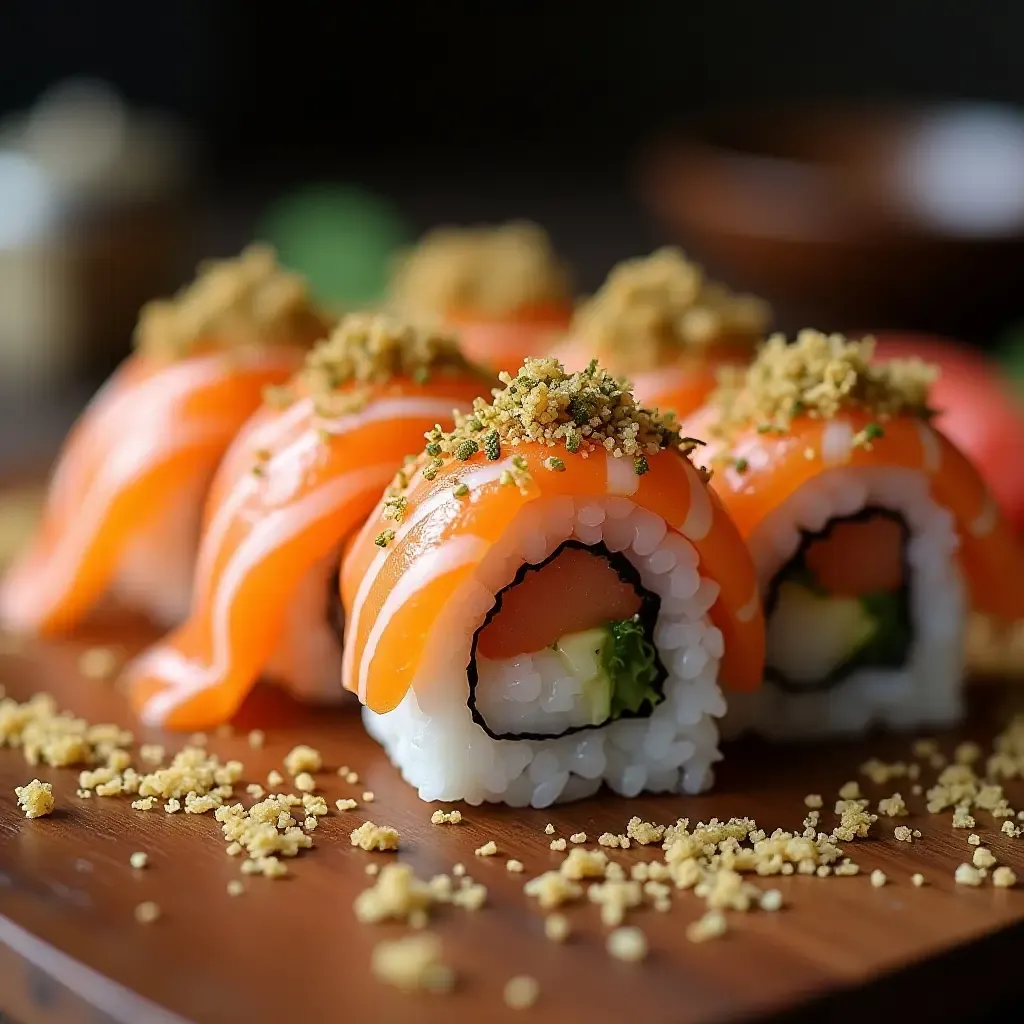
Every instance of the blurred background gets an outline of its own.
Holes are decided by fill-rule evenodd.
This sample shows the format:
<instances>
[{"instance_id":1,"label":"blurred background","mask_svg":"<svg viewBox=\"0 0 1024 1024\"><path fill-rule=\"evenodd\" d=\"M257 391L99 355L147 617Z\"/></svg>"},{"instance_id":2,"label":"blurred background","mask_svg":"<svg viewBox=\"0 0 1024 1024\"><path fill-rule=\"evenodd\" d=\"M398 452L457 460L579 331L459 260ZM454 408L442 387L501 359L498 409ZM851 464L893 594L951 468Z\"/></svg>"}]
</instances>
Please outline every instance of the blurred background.
<instances>
[{"instance_id":1,"label":"blurred background","mask_svg":"<svg viewBox=\"0 0 1024 1024\"><path fill-rule=\"evenodd\" d=\"M580 292L594 290L614 261L676 242L729 284L761 293L777 306L780 327L938 331L988 349L1017 377L1017 325L1024 320L1024 6L1014 0L869 3L826 10L820 3L704 2L590 5L243 3L8 0L0 13L0 467L48 455L91 390L127 352L138 305L187 281L200 257L230 255L255 235L271 239L290 263L308 272L321 298L348 305L374 301L383 290L390 253L434 224L529 218L543 224L575 267Z\"/></svg>"}]
</instances>

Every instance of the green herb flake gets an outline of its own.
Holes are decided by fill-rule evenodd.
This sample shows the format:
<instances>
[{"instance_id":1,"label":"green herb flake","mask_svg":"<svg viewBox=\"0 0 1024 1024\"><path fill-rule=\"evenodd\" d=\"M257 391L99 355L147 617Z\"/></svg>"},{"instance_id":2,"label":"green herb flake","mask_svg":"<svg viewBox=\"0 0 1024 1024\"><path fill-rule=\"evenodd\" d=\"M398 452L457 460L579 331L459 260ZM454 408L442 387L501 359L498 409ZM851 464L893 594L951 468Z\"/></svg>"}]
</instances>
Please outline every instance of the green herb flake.
<instances>
[{"instance_id":1,"label":"green herb flake","mask_svg":"<svg viewBox=\"0 0 1024 1024\"><path fill-rule=\"evenodd\" d=\"M499 484L502 486L511 486L515 484L515 480L513 474L508 470L503 470L499 477Z\"/></svg>"},{"instance_id":2,"label":"green herb flake","mask_svg":"<svg viewBox=\"0 0 1024 1024\"><path fill-rule=\"evenodd\" d=\"M612 682L611 717L616 718L625 713L636 714L648 702L653 708L663 699L654 686L658 673L655 649L648 639L638 617L609 623L610 641L605 646L603 656L604 668Z\"/></svg>"},{"instance_id":3,"label":"green herb flake","mask_svg":"<svg viewBox=\"0 0 1024 1024\"><path fill-rule=\"evenodd\" d=\"M433 457L439 456L441 454L442 448L440 444L436 442L429 442L425 449L427 454Z\"/></svg>"},{"instance_id":4,"label":"green herb flake","mask_svg":"<svg viewBox=\"0 0 1024 1024\"><path fill-rule=\"evenodd\" d=\"M570 453L574 453L578 452L581 446L583 438L582 433L578 431L572 431L565 440L566 448Z\"/></svg>"},{"instance_id":5,"label":"green herb flake","mask_svg":"<svg viewBox=\"0 0 1024 1024\"><path fill-rule=\"evenodd\" d=\"M453 491L454 496L460 498L467 496L469 493L469 487L464 483L456 487Z\"/></svg>"},{"instance_id":6,"label":"green herb flake","mask_svg":"<svg viewBox=\"0 0 1024 1024\"><path fill-rule=\"evenodd\" d=\"M465 439L458 444L454 451L455 457L461 461L466 461L479 450L479 446L477 442L471 439Z\"/></svg>"},{"instance_id":7,"label":"green herb flake","mask_svg":"<svg viewBox=\"0 0 1024 1024\"><path fill-rule=\"evenodd\" d=\"M416 367L412 373L412 379L417 383L422 385L427 383L429 381L430 377L429 371L424 367Z\"/></svg>"},{"instance_id":8,"label":"green herb flake","mask_svg":"<svg viewBox=\"0 0 1024 1024\"><path fill-rule=\"evenodd\" d=\"M424 479L431 481L435 479L439 470L443 464L442 460L438 458L434 458L423 468L423 475Z\"/></svg>"},{"instance_id":9,"label":"green herb flake","mask_svg":"<svg viewBox=\"0 0 1024 1024\"><path fill-rule=\"evenodd\" d=\"M634 459L634 469L637 475L641 476L649 472L650 468L648 460L643 454Z\"/></svg>"},{"instance_id":10,"label":"green herb flake","mask_svg":"<svg viewBox=\"0 0 1024 1024\"><path fill-rule=\"evenodd\" d=\"M483 446L487 459L491 461L497 461L500 457L500 438L497 430L493 430L484 436L483 441Z\"/></svg>"},{"instance_id":11,"label":"green herb flake","mask_svg":"<svg viewBox=\"0 0 1024 1024\"><path fill-rule=\"evenodd\" d=\"M466 425L469 430L473 432L480 432L483 428L483 424L477 417L472 416L466 421Z\"/></svg>"},{"instance_id":12,"label":"green herb flake","mask_svg":"<svg viewBox=\"0 0 1024 1024\"><path fill-rule=\"evenodd\" d=\"M393 495L386 498L383 504L382 516L386 519L393 520L397 522L401 522L408 507L408 499L403 495Z\"/></svg>"},{"instance_id":13,"label":"green herb flake","mask_svg":"<svg viewBox=\"0 0 1024 1024\"><path fill-rule=\"evenodd\" d=\"M396 534L394 530L389 528L383 531L375 537L374 544L380 548L384 548L394 540Z\"/></svg>"},{"instance_id":14,"label":"green herb flake","mask_svg":"<svg viewBox=\"0 0 1024 1024\"><path fill-rule=\"evenodd\" d=\"M734 460L733 465L735 471L742 474L742 473L746 472L749 467L749 463L747 459L741 457Z\"/></svg>"},{"instance_id":15,"label":"green herb flake","mask_svg":"<svg viewBox=\"0 0 1024 1024\"><path fill-rule=\"evenodd\" d=\"M883 427L878 422L869 422L864 428L864 432L865 438L869 441L884 437L885 432Z\"/></svg>"},{"instance_id":16,"label":"green herb flake","mask_svg":"<svg viewBox=\"0 0 1024 1024\"><path fill-rule=\"evenodd\" d=\"M560 458L552 456L544 460L544 467L550 471L557 472L563 472L566 468L564 461Z\"/></svg>"},{"instance_id":17,"label":"green herb flake","mask_svg":"<svg viewBox=\"0 0 1024 1024\"><path fill-rule=\"evenodd\" d=\"M519 454L517 454L512 456L511 462L515 468L521 471L525 471L528 467L528 463L525 457Z\"/></svg>"}]
</instances>

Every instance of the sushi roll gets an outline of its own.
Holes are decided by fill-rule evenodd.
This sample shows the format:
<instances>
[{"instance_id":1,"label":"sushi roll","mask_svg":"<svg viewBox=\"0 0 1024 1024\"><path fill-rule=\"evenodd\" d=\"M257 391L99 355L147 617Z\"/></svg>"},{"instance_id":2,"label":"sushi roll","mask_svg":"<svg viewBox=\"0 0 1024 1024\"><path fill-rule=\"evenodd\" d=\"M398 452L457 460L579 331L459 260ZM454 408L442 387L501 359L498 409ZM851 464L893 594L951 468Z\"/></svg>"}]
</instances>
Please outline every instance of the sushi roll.
<instances>
[{"instance_id":1,"label":"sushi roll","mask_svg":"<svg viewBox=\"0 0 1024 1024\"><path fill-rule=\"evenodd\" d=\"M1012 620L1024 614L1024 557L1016 540L975 467L933 426L929 391L935 371L918 360L873 362L873 344L804 330L790 346L782 336L771 337L747 371L728 375L706 408L683 424L709 440L698 456L714 472L715 487L747 542L757 568L768 634L764 687L731 701L724 728L730 734L750 729L775 739L862 732L874 723L894 728L931 727L955 722L961 714L966 619L971 606Z\"/></svg>"},{"instance_id":2,"label":"sushi roll","mask_svg":"<svg viewBox=\"0 0 1024 1024\"><path fill-rule=\"evenodd\" d=\"M364 724L424 800L490 801L539 807L590 795L604 782L628 797L647 791L696 792L709 786L718 752L717 718L726 711L722 689L746 690L761 681L764 635L753 564L733 523L688 457L691 442L682 441L671 422L637 406L629 390L595 365L569 376L555 359L527 360L515 377L505 374L491 404L479 399L451 432L435 430L404 485L388 491L343 560L341 585L348 622L342 681L364 703Z\"/></svg>"},{"instance_id":3,"label":"sushi roll","mask_svg":"<svg viewBox=\"0 0 1024 1024\"><path fill-rule=\"evenodd\" d=\"M566 266L557 256L546 233L533 223L513 222L499 227L439 228L427 234L418 245L399 258L391 286L391 303L399 313L419 318L430 317L457 330L467 358L496 370L520 365L527 356L548 355L567 330L573 307L570 277Z\"/></svg>"},{"instance_id":4,"label":"sushi roll","mask_svg":"<svg viewBox=\"0 0 1024 1024\"><path fill-rule=\"evenodd\" d=\"M580 369L595 357L611 372L629 377L639 403L685 416L699 408L714 388L716 367L728 363L747 364L765 335L772 316L768 304L754 296L733 293L722 285L707 280L702 269L674 248L662 248L649 256L623 261L612 270L601 290L579 307L570 330L570 340L554 353L571 369Z\"/></svg>"},{"instance_id":5,"label":"sushi roll","mask_svg":"<svg viewBox=\"0 0 1024 1024\"><path fill-rule=\"evenodd\" d=\"M406 454L422 444L424 432L452 422L452 407L466 409L494 380L466 362L452 337L380 316L350 315L312 352L293 381L268 393L266 404L248 422L228 452L212 487L197 567L192 608L186 623L127 667L127 680L134 707L144 722L189 731L228 721L261 674L280 682L303 699L325 701L340 699L340 642L344 632L337 579L342 548L371 512L383 488L399 474Z\"/></svg>"},{"instance_id":6,"label":"sushi roll","mask_svg":"<svg viewBox=\"0 0 1024 1024\"><path fill-rule=\"evenodd\" d=\"M196 281L171 300L154 301L142 309L133 351L88 405L66 441L51 478L41 524L23 557L13 566L0 587L0 624L13 631L55 635L72 629L109 596L167 626L179 620L187 609L204 496L222 455L241 425L260 403L264 387L285 381L300 365L305 351L325 330L324 318L312 305L303 280L277 266L273 251L257 244L235 259L204 264Z\"/></svg>"}]
</instances>

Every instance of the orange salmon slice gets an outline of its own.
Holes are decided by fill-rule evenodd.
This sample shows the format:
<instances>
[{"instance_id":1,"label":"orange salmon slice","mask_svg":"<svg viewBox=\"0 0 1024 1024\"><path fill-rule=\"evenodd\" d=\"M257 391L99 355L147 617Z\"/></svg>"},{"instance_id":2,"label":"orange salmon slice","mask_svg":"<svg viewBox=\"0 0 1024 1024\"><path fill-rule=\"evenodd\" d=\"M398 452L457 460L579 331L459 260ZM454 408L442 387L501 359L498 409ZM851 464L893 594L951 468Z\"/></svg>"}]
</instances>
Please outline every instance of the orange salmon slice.
<instances>
[{"instance_id":1,"label":"orange salmon slice","mask_svg":"<svg viewBox=\"0 0 1024 1024\"><path fill-rule=\"evenodd\" d=\"M879 513L863 519L837 522L825 537L810 545L805 556L805 563L825 590L837 596L858 598L870 593L899 590L903 581L903 554L904 533L898 521L891 516Z\"/></svg>"}]
</instances>

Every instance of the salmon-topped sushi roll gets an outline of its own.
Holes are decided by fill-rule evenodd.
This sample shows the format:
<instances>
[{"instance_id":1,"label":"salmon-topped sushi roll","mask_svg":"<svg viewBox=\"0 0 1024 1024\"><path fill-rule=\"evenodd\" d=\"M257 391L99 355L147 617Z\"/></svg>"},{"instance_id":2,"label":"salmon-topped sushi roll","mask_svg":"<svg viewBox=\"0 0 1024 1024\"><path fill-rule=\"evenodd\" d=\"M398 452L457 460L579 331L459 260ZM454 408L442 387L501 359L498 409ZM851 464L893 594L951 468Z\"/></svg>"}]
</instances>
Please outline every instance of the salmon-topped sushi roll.
<instances>
[{"instance_id":1,"label":"salmon-topped sushi roll","mask_svg":"<svg viewBox=\"0 0 1024 1024\"><path fill-rule=\"evenodd\" d=\"M892 727L932 726L954 722L961 713L966 616L971 606L1012 620L1024 616L1024 554L975 467L933 425L928 393L935 371L918 360L873 362L873 344L804 330L790 346L781 335L771 338L745 373L727 374L708 406L683 424L709 441L698 458L714 472L715 488L749 545L757 569L767 625L766 685L730 703L727 730L753 729L774 738L860 732L876 722Z\"/></svg>"},{"instance_id":2,"label":"salmon-topped sushi roll","mask_svg":"<svg viewBox=\"0 0 1024 1024\"><path fill-rule=\"evenodd\" d=\"M590 795L605 781L618 793L699 791L710 784L718 750L716 719L726 711L723 691L756 688L762 677L764 635L754 569L745 545L669 420L636 406L629 390L595 365L569 376L554 359L528 360L514 377L504 373L492 404L479 399L451 432L435 430L406 480L386 493L343 560L341 587L348 620L342 680L364 702L364 723L424 800L497 801L538 807Z\"/></svg>"},{"instance_id":3,"label":"salmon-topped sushi roll","mask_svg":"<svg viewBox=\"0 0 1024 1024\"><path fill-rule=\"evenodd\" d=\"M548 355L564 335L572 316L573 302L570 276L566 266L557 256L546 233L537 224L514 222L499 227L439 228L428 233L420 243L399 258L391 286L391 302L402 315L432 319L457 329L466 357L497 370L520 365L526 357Z\"/></svg>"},{"instance_id":4,"label":"salmon-topped sushi roll","mask_svg":"<svg viewBox=\"0 0 1024 1024\"><path fill-rule=\"evenodd\" d=\"M755 297L732 292L724 286L707 280L702 269L674 248L663 248L646 257L627 260L613 268L601 289L578 308L569 332L569 340L554 353L571 369L581 369L593 357L614 374L629 377L639 403L686 416L701 406L714 388L716 367L727 363L745 364L753 358L756 345L764 338L772 315L767 303Z\"/></svg>"},{"instance_id":5,"label":"salmon-topped sushi roll","mask_svg":"<svg viewBox=\"0 0 1024 1024\"><path fill-rule=\"evenodd\" d=\"M180 628L141 656L126 670L134 707L145 722L181 730L204 729L230 719L259 676L266 675L310 701L340 698L340 642L344 632L337 581L341 550L374 507L383 488L399 474L407 453L422 446L425 431L452 424L453 408L467 409L495 380L465 361L452 337L380 316L352 315L343 319L330 338L313 349L294 381L267 394L267 402L238 435L213 483L198 560L191 613Z\"/></svg>"},{"instance_id":6,"label":"salmon-topped sushi roll","mask_svg":"<svg viewBox=\"0 0 1024 1024\"><path fill-rule=\"evenodd\" d=\"M41 525L23 557L13 566L0 587L0 624L11 630L51 634L72 630L103 598L113 597L166 626L180 620L187 609L204 496L227 445L260 402L264 387L285 381L301 363L306 348L325 332L325 320L312 306L304 280L277 265L272 249L256 244L234 259L205 264L194 282L173 299L153 302L142 309L133 351L86 408L64 444L50 482Z\"/></svg>"}]
</instances>

